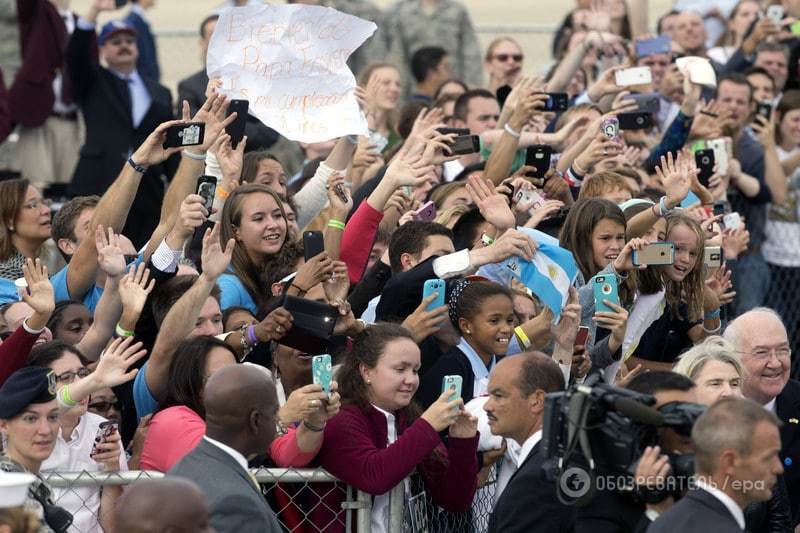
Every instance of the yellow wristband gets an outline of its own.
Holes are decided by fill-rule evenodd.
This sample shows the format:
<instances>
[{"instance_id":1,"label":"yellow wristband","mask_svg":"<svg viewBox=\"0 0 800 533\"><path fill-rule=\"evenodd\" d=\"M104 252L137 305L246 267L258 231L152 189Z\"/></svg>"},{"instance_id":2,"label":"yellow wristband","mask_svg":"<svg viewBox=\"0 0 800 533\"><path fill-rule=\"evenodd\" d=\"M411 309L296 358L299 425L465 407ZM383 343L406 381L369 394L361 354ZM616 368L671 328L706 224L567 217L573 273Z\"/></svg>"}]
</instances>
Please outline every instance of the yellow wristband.
<instances>
[{"instance_id":1,"label":"yellow wristband","mask_svg":"<svg viewBox=\"0 0 800 533\"><path fill-rule=\"evenodd\" d=\"M134 332L132 331L127 330L121 327L119 323L117 323L115 330L117 336L122 337L130 337L134 336Z\"/></svg>"},{"instance_id":2,"label":"yellow wristband","mask_svg":"<svg viewBox=\"0 0 800 533\"><path fill-rule=\"evenodd\" d=\"M532 345L529 338L521 327L522 326L518 326L514 329L514 333L515 333L525 349L527 349Z\"/></svg>"},{"instance_id":3,"label":"yellow wristband","mask_svg":"<svg viewBox=\"0 0 800 533\"><path fill-rule=\"evenodd\" d=\"M229 195L231 193L220 186L217 186L215 192L216 196L217 196L221 199L226 199Z\"/></svg>"},{"instance_id":4,"label":"yellow wristband","mask_svg":"<svg viewBox=\"0 0 800 533\"><path fill-rule=\"evenodd\" d=\"M330 220L329 220L327 226L333 228L338 229L344 231L345 227L345 223L341 221L333 219L332 219Z\"/></svg>"},{"instance_id":5,"label":"yellow wristband","mask_svg":"<svg viewBox=\"0 0 800 533\"><path fill-rule=\"evenodd\" d=\"M67 384L59 390L57 395L59 402L68 408L76 406L78 402L76 402L71 398L69 390L70 386L71 385Z\"/></svg>"}]
</instances>

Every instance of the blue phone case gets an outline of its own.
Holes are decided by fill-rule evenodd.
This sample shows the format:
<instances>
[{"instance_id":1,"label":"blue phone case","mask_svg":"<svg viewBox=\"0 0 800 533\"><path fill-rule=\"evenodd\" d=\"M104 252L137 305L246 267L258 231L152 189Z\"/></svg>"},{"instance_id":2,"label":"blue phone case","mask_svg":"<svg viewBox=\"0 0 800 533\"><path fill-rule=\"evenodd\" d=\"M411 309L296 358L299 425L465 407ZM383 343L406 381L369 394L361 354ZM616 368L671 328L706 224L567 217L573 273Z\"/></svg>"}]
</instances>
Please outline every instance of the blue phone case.
<instances>
[{"instance_id":1,"label":"blue phone case","mask_svg":"<svg viewBox=\"0 0 800 533\"><path fill-rule=\"evenodd\" d=\"M602 302L607 300L619 305L618 286L617 276L613 274L598 274L592 278L594 290L595 312L613 312L615 311Z\"/></svg>"},{"instance_id":2,"label":"blue phone case","mask_svg":"<svg viewBox=\"0 0 800 533\"><path fill-rule=\"evenodd\" d=\"M326 394L331 395L332 365L331 356L328 354L314 356L312 359L312 375L313 383L321 385Z\"/></svg>"},{"instance_id":3,"label":"blue phone case","mask_svg":"<svg viewBox=\"0 0 800 533\"><path fill-rule=\"evenodd\" d=\"M463 377L459 375L447 375L443 377L442 389L443 394L445 391L452 390L453 394L449 398L449 400L453 400L461 397L463 381Z\"/></svg>"},{"instance_id":4,"label":"blue phone case","mask_svg":"<svg viewBox=\"0 0 800 533\"><path fill-rule=\"evenodd\" d=\"M441 279L436 278L432 279L426 280L423 287L423 299L434 293L438 293L436 297L425 309L429 311L438 307L445 305L445 289L446 291L445 282Z\"/></svg>"}]
</instances>

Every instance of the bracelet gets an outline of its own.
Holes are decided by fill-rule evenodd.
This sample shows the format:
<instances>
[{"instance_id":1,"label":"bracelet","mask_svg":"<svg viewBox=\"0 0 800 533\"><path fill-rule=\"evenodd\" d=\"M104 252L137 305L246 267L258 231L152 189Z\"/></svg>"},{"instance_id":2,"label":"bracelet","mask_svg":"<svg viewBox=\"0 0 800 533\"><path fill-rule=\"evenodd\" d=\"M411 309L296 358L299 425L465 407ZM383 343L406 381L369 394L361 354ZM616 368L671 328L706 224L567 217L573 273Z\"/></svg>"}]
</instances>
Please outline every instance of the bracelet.
<instances>
[{"instance_id":1,"label":"bracelet","mask_svg":"<svg viewBox=\"0 0 800 533\"><path fill-rule=\"evenodd\" d=\"M344 231L345 229L345 223L341 221L334 219L330 219L327 224L327 226L332 228L337 229Z\"/></svg>"},{"instance_id":2,"label":"bracelet","mask_svg":"<svg viewBox=\"0 0 800 533\"><path fill-rule=\"evenodd\" d=\"M521 135L520 133L516 131L507 123L506 123L503 128L505 132L506 132L516 139L520 139Z\"/></svg>"},{"instance_id":3,"label":"bracelet","mask_svg":"<svg viewBox=\"0 0 800 533\"><path fill-rule=\"evenodd\" d=\"M528 349L531 345L531 341L527 335L521 327L522 326L517 326L514 330L514 332L517 336L525 349Z\"/></svg>"},{"instance_id":4,"label":"bracelet","mask_svg":"<svg viewBox=\"0 0 800 533\"><path fill-rule=\"evenodd\" d=\"M129 156L127 163L138 173L144 174L147 170L147 167L142 166L134 162L134 161L131 156L130 158Z\"/></svg>"},{"instance_id":5,"label":"bracelet","mask_svg":"<svg viewBox=\"0 0 800 533\"><path fill-rule=\"evenodd\" d=\"M252 352L253 346L248 342L248 338L247 333L248 325L244 324L240 327L240 338L239 340L243 355L239 362L241 362Z\"/></svg>"},{"instance_id":6,"label":"bracelet","mask_svg":"<svg viewBox=\"0 0 800 533\"><path fill-rule=\"evenodd\" d=\"M661 217L663 217L669 214L672 210L666 207L666 196L662 196L659 200L658 204L661 215Z\"/></svg>"},{"instance_id":7,"label":"bracelet","mask_svg":"<svg viewBox=\"0 0 800 533\"><path fill-rule=\"evenodd\" d=\"M68 408L75 407L78 403L71 398L69 389L71 385L67 384L58 391L57 398L58 402Z\"/></svg>"},{"instance_id":8,"label":"bracelet","mask_svg":"<svg viewBox=\"0 0 800 533\"><path fill-rule=\"evenodd\" d=\"M583 170L577 163L577 159L575 160L574 160L570 166L570 169L574 175L580 179L581 179L586 175L587 171Z\"/></svg>"},{"instance_id":9,"label":"bracelet","mask_svg":"<svg viewBox=\"0 0 800 533\"><path fill-rule=\"evenodd\" d=\"M201 161L205 161L207 155L203 154L199 154L192 152L188 149L184 149L182 152L183 155L191 159Z\"/></svg>"},{"instance_id":10,"label":"bracelet","mask_svg":"<svg viewBox=\"0 0 800 533\"><path fill-rule=\"evenodd\" d=\"M225 200L230 195L230 191L228 191L220 186L217 186L215 190L215 195L219 197L220 199Z\"/></svg>"},{"instance_id":11,"label":"bracelet","mask_svg":"<svg viewBox=\"0 0 800 533\"><path fill-rule=\"evenodd\" d=\"M701 323L701 328L705 333L712 334L718 333L721 329L721 324L722 323L718 324L716 328L710 329L706 329L704 325L702 324Z\"/></svg>"},{"instance_id":12,"label":"bracelet","mask_svg":"<svg viewBox=\"0 0 800 533\"><path fill-rule=\"evenodd\" d=\"M307 293L307 289L303 289L294 283L293 283L289 286L295 288L299 293L301 296Z\"/></svg>"},{"instance_id":13,"label":"bracelet","mask_svg":"<svg viewBox=\"0 0 800 533\"><path fill-rule=\"evenodd\" d=\"M246 331L246 335L247 339L253 347L254 347L259 344L259 342L255 334L255 327L256 326L252 325L248 327Z\"/></svg>"},{"instance_id":14,"label":"bracelet","mask_svg":"<svg viewBox=\"0 0 800 533\"><path fill-rule=\"evenodd\" d=\"M324 424L322 427L318 427L311 424L306 420L304 419L303 421L303 425L309 430L313 432L322 432L324 429Z\"/></svg>"},{"instance_id":15,"label":"bracelet","mask_svg":"<svg viewBox=\"0 0 800 533\"><path fill-rule=\"evenodd\" d=\"M652 213L655 218L661 218L660 207L658 203L654 203L651 207L651 209ZM657 207L659 207L659 211L656 210Z\"/></svg>"},{"instance_id":16,"label":"bracelet","mask_svg":"<svg viewBox=\"0 0 800 533\"><path fill-rule=\"evenodd\" d=\"M117 336L122 337L133 337L134 335L134 331L132 331L122 328L120 324L118 323L117 323L115 328L115 332Z\"/></svg>"},{"instance_id":17,"label":"bracelet","mask_svg":"<svg viewBox=\"0 0 800 533\"><path fill-rule=\"evenodd\" d=\"M720 318L720 308L717 308L716 310L704 313L704 321L718 319Z\"/></svg>"}]
</instances>

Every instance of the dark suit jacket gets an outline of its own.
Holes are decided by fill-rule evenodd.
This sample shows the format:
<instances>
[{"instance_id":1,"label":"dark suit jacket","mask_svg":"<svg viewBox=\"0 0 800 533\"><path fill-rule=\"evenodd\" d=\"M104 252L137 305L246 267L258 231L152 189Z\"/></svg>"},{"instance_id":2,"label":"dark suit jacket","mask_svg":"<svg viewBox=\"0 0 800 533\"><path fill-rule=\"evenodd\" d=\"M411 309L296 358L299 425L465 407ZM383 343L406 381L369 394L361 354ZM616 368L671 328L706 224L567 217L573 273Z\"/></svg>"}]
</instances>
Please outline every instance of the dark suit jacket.
<instances>
[{"instance_id":1,"label":"dark suit jacket","mask_svg":"<svg viewBox=\"0 0 800 533\"><path fill-rule=\"evenodd\" d=\"M688 492L686 496L679 501L663 514L647 529L647 533L710 533L741 533L742 530L729 510L716 497L704 490L696 489Z\"/></svg>"},{"instance_id":2,"label":"dark suit jacket","mask_svg":"<svg viewBox=\"0 0 800 533\"><path fill-rule=\"evenodd\" d=\"M156 81L160 81L160 72L156 47L154 38L151 31L150 26L138 13L131 11L124 20L137 30L137 44L139 55L137 63L137 69L141 76L149 78Z\"/></svg>"},{"instance_id":3,"label":"dark suit jacket","mask_svg":"<svg viewBox=\"0 0 800 533\"><path fill-rule=\"evenodd\" d=\"M71 77L75 101L81 106L86 125L86 137L69 191L72 196L103 194L116 178L131 153L136 150L158 125L173 118L170 91L149 78L142 77L152 99L150 107L138 127L133 126L129 88L123 80L91 59L89 51L96 38L94 31L87 31L76 28L70 40L67 51L67 61ZM158 222L165 186L163 175L172 178L180 158L176 155L165 163L151 167L143 177L123 231L138 248L147 241Z\"/></svg>"},{"instance_id":4,"label":"dark suit jacket","mask_svg":"<svg viewBox=\"0 0 800 533\"><path fill-rule=\"evenodd\" d=\"M197 484L207 500L210 510L210 525L219 533L257 533L268 532L281 533L281 528L274 513L241 465L227 453L204 439L187 455L168 471L167 475L186 478Z\"/></svg>"},{"instance_id":5,"label":"dark suit jacket","mask_svg":"<svg viewBox=\"0 0 800 533\"><path fill-rule=\"evenodd\" d=\"M206 99L205 92L209 80L205 68L178 83L178 99L177 106L179 111L184 100L188 100L192 116L202 106ZM248 138L247 150L260 150L269 148L275 144L280 136L276 131L266 126L258 118L248 114L245 130L245 134Z\"/></svg>"},{"instance_id":6,"label":"dark suit jacket","mask_svg":"<svg viewBox=\"0 0 800 533\"><path fill-rule=\"evenodd\" d=\"M40 127L50 114L55 100L52 85L56 72L65 68L65 53L68 37L64 22L54 5L47 0L17 0L17 4L22 60L22 64L9 90L9 105L13 120L27 127ZM69 103L70 86L68 76L63 76L63 95ZM92 44L84 52L89 57L97 57L96 45Z\"/></svg>"},{"instance_id":7,"label":"dark suit jacket","mask_svg":"<svg viewBox=\"0 0 800 533\"><path fill-rule=\"evenodd\" d=\"M789 497L793 527L800 522L800 423L800 381L791 378L776 399L776 413L782 424L780 431L782 447L781 456L784 466L784 479Z\"/></svg>"},{"instance_id":8,"label":"dark suit jacket","mask_svg":"<svg viewBox=\"0 0 800 533\"><path fill-rule=\"evenodd\" d=\"M563 504L557 499L555 482L546 480L542 471L543 458L540 441L531 451L526 459L512 476L495 506L488 523L488 533L527 533L537 531L552 533L565 533L573 531L575 522L575 508Z\"/></svg>"},{"instance_id":9,"label":"dark suit jacket","mask_svg":"<svg viewBox=\"0 0 800 533\"><path fill-rule=\"evenodd\" d=\"M434 362L432 367L423 374L420 380L420 385L415 397L416 401L424 408L430 407L442 393L442 385L443 377L449 375L459 375L463 377L461 397L466 405L473 398L474 384L475 377L470 362L465 354L457 347L452 347Z\"/></svg>"}]
</instances>

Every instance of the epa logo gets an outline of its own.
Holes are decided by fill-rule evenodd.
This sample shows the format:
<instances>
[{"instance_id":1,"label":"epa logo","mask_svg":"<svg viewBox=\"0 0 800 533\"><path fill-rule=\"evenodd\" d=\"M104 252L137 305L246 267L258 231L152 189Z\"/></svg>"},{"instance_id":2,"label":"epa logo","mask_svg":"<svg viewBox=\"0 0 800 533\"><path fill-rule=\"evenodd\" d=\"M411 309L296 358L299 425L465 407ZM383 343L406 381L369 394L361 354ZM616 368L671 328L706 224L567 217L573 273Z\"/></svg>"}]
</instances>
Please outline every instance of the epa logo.
<instances>
[{"instance_id":1,"label":"epa logo","mask_svg":"<svg viewBox=\"0 0 800 533\"><path fill-rule=\"evenodd\" d=\"M590 475L584 469L576 467L571 467L562 473L559 479L559 485L562 492L569 497L577 499L583 496L589 491L591 482Z\"/></svg>"}]
</instances>

